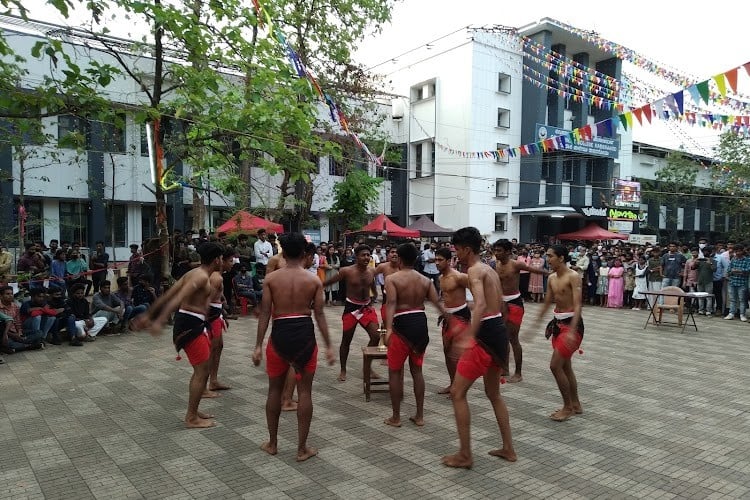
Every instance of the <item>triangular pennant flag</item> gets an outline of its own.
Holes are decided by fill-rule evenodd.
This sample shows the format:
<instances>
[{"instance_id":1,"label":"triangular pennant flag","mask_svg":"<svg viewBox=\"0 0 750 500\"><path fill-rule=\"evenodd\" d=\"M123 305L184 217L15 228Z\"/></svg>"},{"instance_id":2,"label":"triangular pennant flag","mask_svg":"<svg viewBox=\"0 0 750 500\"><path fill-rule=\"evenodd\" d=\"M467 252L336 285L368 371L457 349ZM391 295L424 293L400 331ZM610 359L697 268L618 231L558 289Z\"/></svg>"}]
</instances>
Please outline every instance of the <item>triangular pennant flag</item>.
<instances>
[{"instance_id":1,"label":"triangular pennant flag","mask_svg":"<svg viewBox=\"0 0 750 500\"><path fill-rule=\"evenodd\" d=\"M671 95L674 99L677 106L678 111L678 115L682 115L684 112L684 96L683 91L679 91Z\"/></svg>"},{"instance_id":2,"label":"triangular pennant flag","mask_svg":"<svg viewBox=\"0 0 750 500\"><path fill-rule=\"evenodd\" d=\"M734 68L724 73L724 75L732 91L735 93L737 92L737 88L738 68Z\"/></svg>"},{"instance_id":3,"label":"triangular pennant flag","mask_svg":"<svg viewBox=\"0 0 750 500\"><path fill-rule=\"evenodd\" d=\"M633 119L632 112L626 112L625 115L629 127L632 128L633 126Z\"/></svg>"},{"instance_id":4,"label":"triangular pennant flag","mask_svg":"<svg viewBox=\"0 0 750 500\"><path fill-rule=\"evenodd\" d=\"M628 129L628 123L625 114L620 114L618 117L623 127L627 132Z\"/></svg>"},{"instance_id":5,"label":"triangular pennant flag","mask_svg":"<svg viewBox=\"0 0 750 500\"><path fill-rule=\"evenodd\" d=\"M641 126L642 124L642 118L643 108L637 108L633 110L633 113Z\"/></svg>"},{"instance_id":6,"label":"triangular pennant flag","mask_svg":"<svg viewBox=\"0 0 750 500\"><path fill-rule=\"evenodd\" d=\"M696 84L696 86L699 92L701 97L706 104L708 104L709 96L709 82L710 81L706 80Z\"/></svg>"},{"instance_id":7,"label":"triangular pennant flag","mask_svg":"<svg viewBox=\"0 0 750 500\"><path fill-rule=\"evenodd\" d=\"M652 109L649 103L642 107L645 117L649 123L650 124L651 123L652 113Z\"/></svg>"},{"instance_id":8,"label":"triangular pennant flag","mask_svg":"<svg viewBox=\"0 0 750 500\"><path fill-rule=\"evenodd\" d=\"M700 93L696 85L690 85L687 89L694 101L696 105L700 106L701 102Z\"/></svg>"},{"instance_id":9,"label":"triangular pennant flag","mask_svg":"<svg viewBox=\"0 0 750 500\"><path fill-rule=\"evenodd\" d=\"M597 136L608 136L608 133L606 125L606 121L601 121L603 122L598 122L595 124L596 128L596 132Z\"/></svg>"},{"instance_id":10,"label":"triangular pennant flag","mask_svg":"<svg viewBox=\"0 0 750 500\"><path fill-rule=\"evenodd\" d=\"M713 77L713 78L717 85L719 92L722 97L726 95L726 84L725 75L723 74L718 74Z\"/></svg>"},{"instance_id":11,"label":"triangular pennant flag","mask_svg":"<svg viewBox=\"0 0 750 500\"><path fill-rule=\"evenodd\" d=\"M750 62L748 62L743 65L743 66L749 76L750 74Z\"/></svg>"},{"instance_id":12,"label":"triangular pennant flag","mask_svg":"<svg viewBox=\"0 0 750 500\"><path fill-rule=\"evenodd\" d=\"M606 132L607 137L614 137L615 133L615 126L612 119L611 118L604 121L604 122L606 126L607 134Z\"/></svg>"}]
</instances>

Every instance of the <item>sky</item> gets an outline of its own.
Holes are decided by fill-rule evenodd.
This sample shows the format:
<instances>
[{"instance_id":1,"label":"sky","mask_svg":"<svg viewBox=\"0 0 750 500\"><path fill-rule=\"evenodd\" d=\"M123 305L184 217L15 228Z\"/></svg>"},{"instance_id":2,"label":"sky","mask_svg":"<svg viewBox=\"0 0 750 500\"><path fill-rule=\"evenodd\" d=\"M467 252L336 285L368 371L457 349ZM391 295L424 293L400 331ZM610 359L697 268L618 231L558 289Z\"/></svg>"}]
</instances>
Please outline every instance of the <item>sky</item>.
<instances>
[{"instance_id":1,"label":"sky","mask_svg":"<svg viewBox=\"0 0 750 500\"><path fill-rule=\"evenodd\" d=\"M485 26L497 24L515 27L525 26L546 17L552 18L584 30L594 30L603 38L631 49L662 66L695 76L701 81L750 61L750 46L747 42L747 16L739 14L736 9L712 6L701 2L678 2L671 0L632 0L628 2L582 2L540 1L534 2L511 0L491 2L487 0L405 0L398 3L393 11L392 22L384 27L382 33L364 40L354 59L368 67L376 65L464 26ZM634 140L674 148L684 145L691 152L707 156L716 140L716 134L707 128L658 124L648 128L635 126ZM740 92L750 96L750 80L740 71ZM378 67L381 71L388 72L389 63Z\"/></svg>"}]
</instances>

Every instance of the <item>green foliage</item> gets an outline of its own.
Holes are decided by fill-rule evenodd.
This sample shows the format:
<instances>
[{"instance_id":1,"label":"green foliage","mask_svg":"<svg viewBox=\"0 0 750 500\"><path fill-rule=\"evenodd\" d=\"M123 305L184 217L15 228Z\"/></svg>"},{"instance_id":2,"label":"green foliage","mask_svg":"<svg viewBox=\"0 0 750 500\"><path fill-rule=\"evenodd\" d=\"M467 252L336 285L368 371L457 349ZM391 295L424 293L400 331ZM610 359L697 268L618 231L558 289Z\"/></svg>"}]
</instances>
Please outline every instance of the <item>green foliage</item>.
<instances>
[{"instance_id":1,"label":"green foliage","mask_svg":"<svg viewBox=\"0 0 750 500\"><path fill-rule=\"evenodd\" d=\"M718 159L720 163L714 170L713 180L716 188L719 192L728 196L723 204L724 211L732 215L735 223L733 227L728 228L728 237L738 240L745 240L750 230L750 186L748 179L750 179L750 139L733 132L727 132L721 135L719 143L715 150Z\"/></svg>"},{"instance_id":2,"label":"green foliage","mask_svg":"<svg viewBox=\"0 0 750 500\"><path fill-rule=\"evenodd\" d=\"M346 229L358 229L366 223L373 204L378 201L379 193L378 189L383 179L370 177L366 171L358 169L354 169L347 174L343 181L334 186L334 203L330 212L330 217L341 220Z\"/></svg>"}]
</instances>

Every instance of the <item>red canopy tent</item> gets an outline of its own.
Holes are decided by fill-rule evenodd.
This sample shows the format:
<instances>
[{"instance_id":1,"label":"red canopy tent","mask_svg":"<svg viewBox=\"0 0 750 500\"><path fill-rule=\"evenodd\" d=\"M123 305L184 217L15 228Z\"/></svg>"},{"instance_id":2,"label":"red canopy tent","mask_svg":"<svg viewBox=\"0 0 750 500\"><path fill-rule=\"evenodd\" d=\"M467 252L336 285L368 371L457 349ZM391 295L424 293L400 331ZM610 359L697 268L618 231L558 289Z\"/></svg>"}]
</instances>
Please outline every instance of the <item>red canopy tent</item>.
<instances>
[{"instance_id":1,"label":"red canopy tent","mask_svg":"<svg viewBox=\"0 0 750 500\"><path fill-rule=\"evenodd\" d=\"M412 230L401 227L395 223L382 213L374 219L374 220L357 231L352 231L352 233L372 233L381 234L385 229L389 237L406 238L420 238L420 232L416 230Z\"/></svg>"},{"instance_id":2,"label":"red canopy tent","mask_svg":"<svg viewBox=\"0 0 750 500\"><path fill-rule=\"evenodd\" d=\"M243 232L254 233L261 229L265 229L270 232L283 233L284 231L283 225L269 221L261 217L256 216L245 211L239 211L233 215L223 224L216 229L217 232L233 233L238 232Z\"/></svg>"},{"instance_id":3,"label":"red canopy tent","mask_svg":"<svg viewBox=\"0 0 750 500\"><path fill-rule=\"evenodd\" d=\"M611 232L602 228L594 222L592 222L587 226L577 231L559 234L556 237L561 240L609 240L611 239L626 240L630 237L626 234L624 234Z\"/></svg>"}]
</instances>

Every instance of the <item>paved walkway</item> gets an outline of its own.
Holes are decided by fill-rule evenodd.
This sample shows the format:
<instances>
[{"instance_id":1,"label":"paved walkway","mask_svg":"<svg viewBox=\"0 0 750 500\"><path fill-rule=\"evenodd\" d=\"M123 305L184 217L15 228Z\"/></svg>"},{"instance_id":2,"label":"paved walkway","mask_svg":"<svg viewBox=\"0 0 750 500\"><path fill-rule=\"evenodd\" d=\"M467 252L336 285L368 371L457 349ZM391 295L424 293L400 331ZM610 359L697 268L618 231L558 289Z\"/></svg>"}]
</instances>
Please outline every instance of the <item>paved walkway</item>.
<instances>
[{"instance_id":1,"label":"paved walkway","mask_svg":"<svg viewBox=\"0 0 750 500\"><path fill-rule=\"evenodd\" d=\"M426 427L391 428L382 424L390 409L388 394L376 394L368 404L362 395L360 350L366 335L359 330L352 349L348 382L337 382L338 367L320 366L314 386L315 413L309 443L320 448L320 455L302 464L295 463L296 421L294 414L282 414L278 456L270 457L258 448L267 437L264 414L266 378L262 369L253 367L249 356L255 337L256 321L247 317L231 323L220 373L235 388L201 406L217 414L218 428L188 431L182 427L190 368L186 360L176 363L169 333L155 339L146 334L104 338L80 348L50 346L44 351L8 356L0 371L0 498L161 498L473 498L747 498L750 494L750 397L749 392L750 324L698 317L699 333L643 326L647 312L585 307L585 354L574 358L585 413L561 424L549 420L547 415L561 404L549 367L550 347L541 334L525 348L524 382L501 387L508 404L518 462L510 464L486 454L499 445L499 433L480 381L469 393L475 466L471 471L447 469L440 464L440 456L456 451L457 438L450 401L434 392L448 382L437 327L433 331L424 370L427 384ZM326 309L336 346L340 337L340 307ZM413 410L413 396L407 391L403 410L407 417ZM527 319L536 315L539 305L528 304Z\"/></svg>"}]
</instances>

